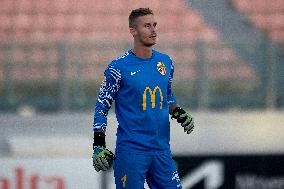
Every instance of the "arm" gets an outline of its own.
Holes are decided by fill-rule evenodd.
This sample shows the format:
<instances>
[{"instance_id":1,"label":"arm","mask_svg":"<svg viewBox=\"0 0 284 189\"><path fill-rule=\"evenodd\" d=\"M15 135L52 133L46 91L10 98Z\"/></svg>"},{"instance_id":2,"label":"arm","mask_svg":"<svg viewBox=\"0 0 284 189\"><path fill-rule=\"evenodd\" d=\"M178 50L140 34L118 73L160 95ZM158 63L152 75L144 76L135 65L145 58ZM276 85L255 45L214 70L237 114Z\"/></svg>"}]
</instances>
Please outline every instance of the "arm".
<instances>
[{"instance_id":1,"label":"arm","mask_svg":"<svg viewBox=\"0 0 284 189\"><path fill-rule=\"evenodd\" d=\"M172 84L174 72L174 67L172 62L171 66L169 79L168 83L167 92L167 100L169 107L169 112L171 116L172 114L172 113L174 109L174 108L178 106L176 103L176 100L172 92Z\"/></svg>"},{"instance_id":2,"label":"arm","mask_svg":"<svg viewBox=\"0 0 284 189\"><path fill-rule=\"evenodd\" d=\"M96 171L105 170L109 169L111 167L112 161L115 157L111 151L106 148L105 135L106 128L107 124L107 116L112 103L115 99L118 92L120 88L121 74L119 70L114 67L110 65L107 68L104 73L105 78L102 84L101 84L99 96L96 105L94 116L94 120L93 129L94 133L93 152L93 165Z\"/></svg>"},{"instance_id":3,"label":"arm","mask_svg":"<svg viewBox=\"0 0 284 189\"><path fill-rule=\"evenodd\" d=\"M120 70L110 65L111 66L108 66L104 73L105 78L101 85L99 94L95 109L94 120L93 128L94 132L101 132L105 133L107 124L107 118L108 112L111 107L113 101L116 97L117 93L118 92L120 88L121 76Z\"/></svg>"},{"instance_id":4,"label":"arm","mask_svg":"<svg viewBox=\"0 0 284 189\"><path fill-rule=\"evenodd\" d=\"M169 114L173 116L170 118L174 118L177 119L177 122L182 124L181 125L183 128L184 126L184 131L188 133L186 134L190 134L193 130L194 126L194 121L192 116L190 115L177 104L171 89L172 82L173 78L174 69L173 62L171 65L171 69L168 86L167 94L167 98L169 106Z\"/></svg>"}]
</instances>

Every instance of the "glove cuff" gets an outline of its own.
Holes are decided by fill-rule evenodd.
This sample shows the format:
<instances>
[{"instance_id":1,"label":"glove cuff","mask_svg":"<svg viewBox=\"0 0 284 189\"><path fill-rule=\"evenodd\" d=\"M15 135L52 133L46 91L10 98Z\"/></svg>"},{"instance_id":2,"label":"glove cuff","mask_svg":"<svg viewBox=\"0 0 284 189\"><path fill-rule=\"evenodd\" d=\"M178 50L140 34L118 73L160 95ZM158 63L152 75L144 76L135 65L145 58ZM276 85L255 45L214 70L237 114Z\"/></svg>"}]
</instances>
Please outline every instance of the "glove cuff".
<instances>
[{"instance_id":1,"label":"glove cuff","mask_svg":"<svg viewBox=\"0 0 284 189\"><path fill-rule=\"evenodd\" d=\"M176 107L173 111L171 118L171 119L176 118L174 119L178 119L180 116L181 115L186 113L185 110L184 110L180 107Z\"/></svg>"},{"instance_id":2,"label":"glove cuff","mask_svg":"<svg viewBox=\"0 0 284 189\"><path fill-rule=\"evenodd\" d=\"M97 146L106 147L105 136L106 136L105 133L101 132L94 132L94 137L93 148L93 150L95 146Z\"/></svg>"}]
</instances>

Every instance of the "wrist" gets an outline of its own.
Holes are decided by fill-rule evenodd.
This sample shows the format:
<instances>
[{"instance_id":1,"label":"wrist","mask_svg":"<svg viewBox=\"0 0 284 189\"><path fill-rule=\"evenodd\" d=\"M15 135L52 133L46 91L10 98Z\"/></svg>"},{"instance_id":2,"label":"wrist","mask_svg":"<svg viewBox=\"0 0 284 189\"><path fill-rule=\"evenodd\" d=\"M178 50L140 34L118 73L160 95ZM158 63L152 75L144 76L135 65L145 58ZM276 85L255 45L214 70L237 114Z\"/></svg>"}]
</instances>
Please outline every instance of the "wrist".
<instances>
[{"instance_id":1,"label":"wrist","mask_svg":"<svg viewBox=\"0 0 284 189\"><path fill-rule=\"evenodd\" d=\"M93 148L94 150L94 146L99 146L106 147L105 136L106 136L105 133L101 132L94 132L94 137Z\"/></svg>"},{"instance_id":2,"label":"wrist","mask_svg":"<svg viewBox=\"0 0 284 189\"><path fill-rule=\"evenodd\" d=\"M181 107L177 104L171 104L169 107L169 114L172 115L173 115L173 113L176 108Z\"/></svg>"},{"instance_id":3,"label":"wrist","mask_svg":"<svg viewBox=\"0 0 284 189\"><path fill-rule=\"evenodd\" d=\"M179 119L177 118L181 117L179 116L186 113L185 110L184 110L180 107L175 107L172 112L172 117L171 118Z\"/></svg>"}]
</instances>

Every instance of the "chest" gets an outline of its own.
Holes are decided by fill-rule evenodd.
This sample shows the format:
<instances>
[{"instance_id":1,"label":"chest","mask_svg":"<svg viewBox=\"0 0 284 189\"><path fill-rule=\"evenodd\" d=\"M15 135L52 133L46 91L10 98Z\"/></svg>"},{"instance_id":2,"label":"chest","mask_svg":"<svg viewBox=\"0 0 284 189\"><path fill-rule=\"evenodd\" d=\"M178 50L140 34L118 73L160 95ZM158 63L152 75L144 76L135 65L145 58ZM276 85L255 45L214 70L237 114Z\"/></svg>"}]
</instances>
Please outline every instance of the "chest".
<instances>
[{"instance_id":1,"label":"chest","mask_svg":"<svg viewBox=\"0 0 284 189\"><path fill-rule=\"evenodd\" d=\"M145 62L137 64L130 64L125 67L123 74L123 78L122 82L123 86L124 86L129 89L138 91L142 91L147 87L148 87L152 88L157 86L162 89L166 89L168 83L170 72L170 66L168 63L160 61L156 61L152 62L148 61L150 62Z\"/></svg>"}]
</instances>

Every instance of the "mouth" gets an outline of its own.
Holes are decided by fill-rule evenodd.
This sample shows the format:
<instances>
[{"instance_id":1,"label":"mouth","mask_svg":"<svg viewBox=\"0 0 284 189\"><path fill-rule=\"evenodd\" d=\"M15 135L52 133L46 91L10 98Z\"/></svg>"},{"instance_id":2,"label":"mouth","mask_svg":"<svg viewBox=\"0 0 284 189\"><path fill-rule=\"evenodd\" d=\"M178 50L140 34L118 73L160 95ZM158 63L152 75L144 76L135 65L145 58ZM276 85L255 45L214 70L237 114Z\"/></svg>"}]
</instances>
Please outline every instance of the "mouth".
<instances>
[{"instance_id":1,"label":"mouth","mask_svg":"<svg viewBox=\"0 0 284 189\"><path fill-rule=\"evenodd\" d=\"M148 38L155 39L156 39L157 35L152 35Z\"/></svg>"}]
</instances>

